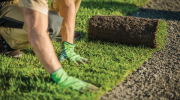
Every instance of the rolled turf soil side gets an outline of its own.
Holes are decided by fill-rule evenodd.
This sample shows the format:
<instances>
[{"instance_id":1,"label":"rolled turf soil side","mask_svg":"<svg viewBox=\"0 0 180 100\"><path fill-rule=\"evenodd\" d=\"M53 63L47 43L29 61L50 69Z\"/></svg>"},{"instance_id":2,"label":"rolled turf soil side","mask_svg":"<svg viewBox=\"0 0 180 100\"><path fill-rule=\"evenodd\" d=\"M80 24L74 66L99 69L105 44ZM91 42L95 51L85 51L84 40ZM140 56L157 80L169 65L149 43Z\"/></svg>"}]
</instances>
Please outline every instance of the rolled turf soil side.
<instances>
[{"instance_id":1,"label":"rolled turf soil side","mask_svg":"<svg viewBox=\"0 0 180 100\"><path fill-rule=\"evenodd\" d=\"M144 64L140 66L138 70L132 73L132 75L129 75L126 80L122 83L113 88L113 90L109 92L100 99L101 100L180 100L180 46L180 0L150 0L150 2L138 11L136 13L132 14L132 16L139 17L157 19L165 20L168 26L167 33L165 48L153 54L152 53L152 58L144 62Z\"/></svg>"},{"instance_id":2,"label":"rolled turf soil side","mask_svg":"<svg viewBox=\"0 0 180 100\"><path fill-rule=\"evenodd\" d=\"M124 17L125 16L108 16L96 15L89 19L88 37L89 40L97 40L113 42L117 42L129 44L134 45L143 45L148 46L152 48L157 48L156 36L160 20L158 19L152 19L140 18L128 16Z\"/></svg>"}]
</instances>

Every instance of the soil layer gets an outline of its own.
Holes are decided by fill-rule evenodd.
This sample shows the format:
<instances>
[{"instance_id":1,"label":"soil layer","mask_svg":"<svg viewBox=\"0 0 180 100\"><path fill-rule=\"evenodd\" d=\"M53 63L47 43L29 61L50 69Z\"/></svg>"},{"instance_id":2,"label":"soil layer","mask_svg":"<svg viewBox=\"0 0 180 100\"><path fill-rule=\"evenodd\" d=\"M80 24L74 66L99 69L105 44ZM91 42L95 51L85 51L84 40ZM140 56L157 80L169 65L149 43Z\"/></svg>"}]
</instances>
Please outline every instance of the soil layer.
<instances>
[{"instance_id":1,"label":"soil layer","mask_svg":"<svg viewBox=\"0 0 180 100\"><path fill-rule=\"evenodd\" d=\"M101 97L101 100L180 100L180 1L178 0L151 0L150 2L141 9L131 16L148 18L155 19L159 19L159 18L166 21L168 25L167 37L166 39L167 41L164 49L160 51L153 54L151 59L145 61L143 65L139 66L139 69L135 72L133 72L131 76L130 74L128 77L124 82L113 88L113 90L109 92L105 95Z\"/></svg>"},{"instance_id":2,"label":"soil layer","mask_svg":"<svg viewBox=\"0 0 180 100\"><path fill-rule=\"evenodd\" d=\"M148 46L152 48L156 48L157 47L157 43L155 38L157 33L157 28L159 24L160 20L154 19L141 18L128 16L124 17L125 16L103 16L97 15L90 18L89 22L88 35L88 39L91 40L99 40L104 41L117 42L129 44L134 45L143 45Z\"/></svg>"}]
</instances>

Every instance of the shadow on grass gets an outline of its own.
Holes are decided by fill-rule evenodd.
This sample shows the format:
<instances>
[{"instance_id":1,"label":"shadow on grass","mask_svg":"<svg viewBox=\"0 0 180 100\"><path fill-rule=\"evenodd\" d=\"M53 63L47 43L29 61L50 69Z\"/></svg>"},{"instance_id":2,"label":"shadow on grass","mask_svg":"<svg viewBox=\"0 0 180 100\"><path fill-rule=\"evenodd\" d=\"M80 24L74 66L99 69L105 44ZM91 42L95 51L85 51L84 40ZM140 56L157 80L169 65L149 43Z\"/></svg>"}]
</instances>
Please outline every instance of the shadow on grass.
<instances>
[{"instance_id":1,"label":"shadow on grass","mask_svg":"<svg viewBox=\"0 0 180 100\"><path fill-rule=\"evenodd\" d=\"M148 9L143 8L139 9L136 13L130 14L129 15L129 16L140 17L154 19L158 19L173 20L178 20L179 22L180 18L180 12L170 11L160 10L152 9Z\"/></svg>"},{"instance_id":2,"label":"shadow on grass","mask_svg":"<svg viewBox=\"0 0 180 100\"><path fill-rule=\"evenodd\" d=\"M123 3L115 1L106 1L104 2L100 1L102 2L96 1L82 1L81 3L81 7L85 8L94 9L103 9L108 10L112 11L110 10L115 10L115 9L121 12L125 15L137 17L140 17L154 19L158 19L175 20L180 20L180 12L172 11L158 10L154 9L150 9L140 8L134 4L127 3Z\"/></svg>"},{"instance_id":3,"label":"shadow on grass","mask_svg":"<svg viewBox=\"0 0 180 100\"><path fill-rule=\"evenodd\" d=\"M30 54L34 56L36 55L34 52L32 48L29 48L21 50L22 52L26 54Z\"/></svg>"}]
</instances>

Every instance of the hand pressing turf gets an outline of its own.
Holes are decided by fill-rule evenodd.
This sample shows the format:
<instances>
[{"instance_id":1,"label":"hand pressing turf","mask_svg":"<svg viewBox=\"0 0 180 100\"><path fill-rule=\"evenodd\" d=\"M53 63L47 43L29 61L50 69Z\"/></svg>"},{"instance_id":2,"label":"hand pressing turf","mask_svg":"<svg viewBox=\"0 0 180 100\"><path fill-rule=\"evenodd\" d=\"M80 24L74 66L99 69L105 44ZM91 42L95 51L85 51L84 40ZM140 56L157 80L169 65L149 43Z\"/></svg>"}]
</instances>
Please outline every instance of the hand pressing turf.
<instances>
[{"instance_id":1,"label":"hand pressing turf","mask_svg":"<svg viewBox=\"0 0 180 100\"><path fill-rule=\"evenodd\" d=\"M62 45L62 51L60 55L60 59L58 59L62 62L65 58L76 63L78 66L80 62L81 63L86 63L84 62L89 63L91 63L87 60L89 59L84 58L79 55L77 55L74 51L75 44L72 44L68 42L64 41Z\"/></svg>"},{"instance_id":2,"label":"hand pressing turf","mask_svg":"<svg viewBox=\"0 0 180 100\"><path fill-rule=\"evenodd\" d=\"M67 73L62 69L64 68L61 68L51 74L51 78L60 85L63 86L68 87L74 90L79 90L80 92L87 91L92 91L96 92L98 91L98 87L95 86L89 83L87 83L83 81L73 77L68 76Z\"/></svg>"}]
</instances>

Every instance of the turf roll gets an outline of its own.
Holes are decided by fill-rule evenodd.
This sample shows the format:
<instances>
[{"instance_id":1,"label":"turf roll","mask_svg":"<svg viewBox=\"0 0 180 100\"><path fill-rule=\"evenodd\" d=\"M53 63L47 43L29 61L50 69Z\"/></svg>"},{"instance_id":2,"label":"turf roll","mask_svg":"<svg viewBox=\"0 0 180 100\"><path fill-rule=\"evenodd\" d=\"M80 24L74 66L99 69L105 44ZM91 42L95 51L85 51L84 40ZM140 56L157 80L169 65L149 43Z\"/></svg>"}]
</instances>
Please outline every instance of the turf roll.
<instances>
[{"instance_id":1,"label":"turf roll","mask_svg":"<svg viewBox=\"0 0 180 100\"><path fill-rule=\"evenodd\" d=\"M112 42L117 42L134 45L138 46L139 45L144 45L153 48L157 48L156 36L160 19L152 19L142 18L127 16L112 16L94 15L96 16L92 16L89 21L88 34L88 39L91 40L98 40Z\"/></svg>"}]
</instances>

